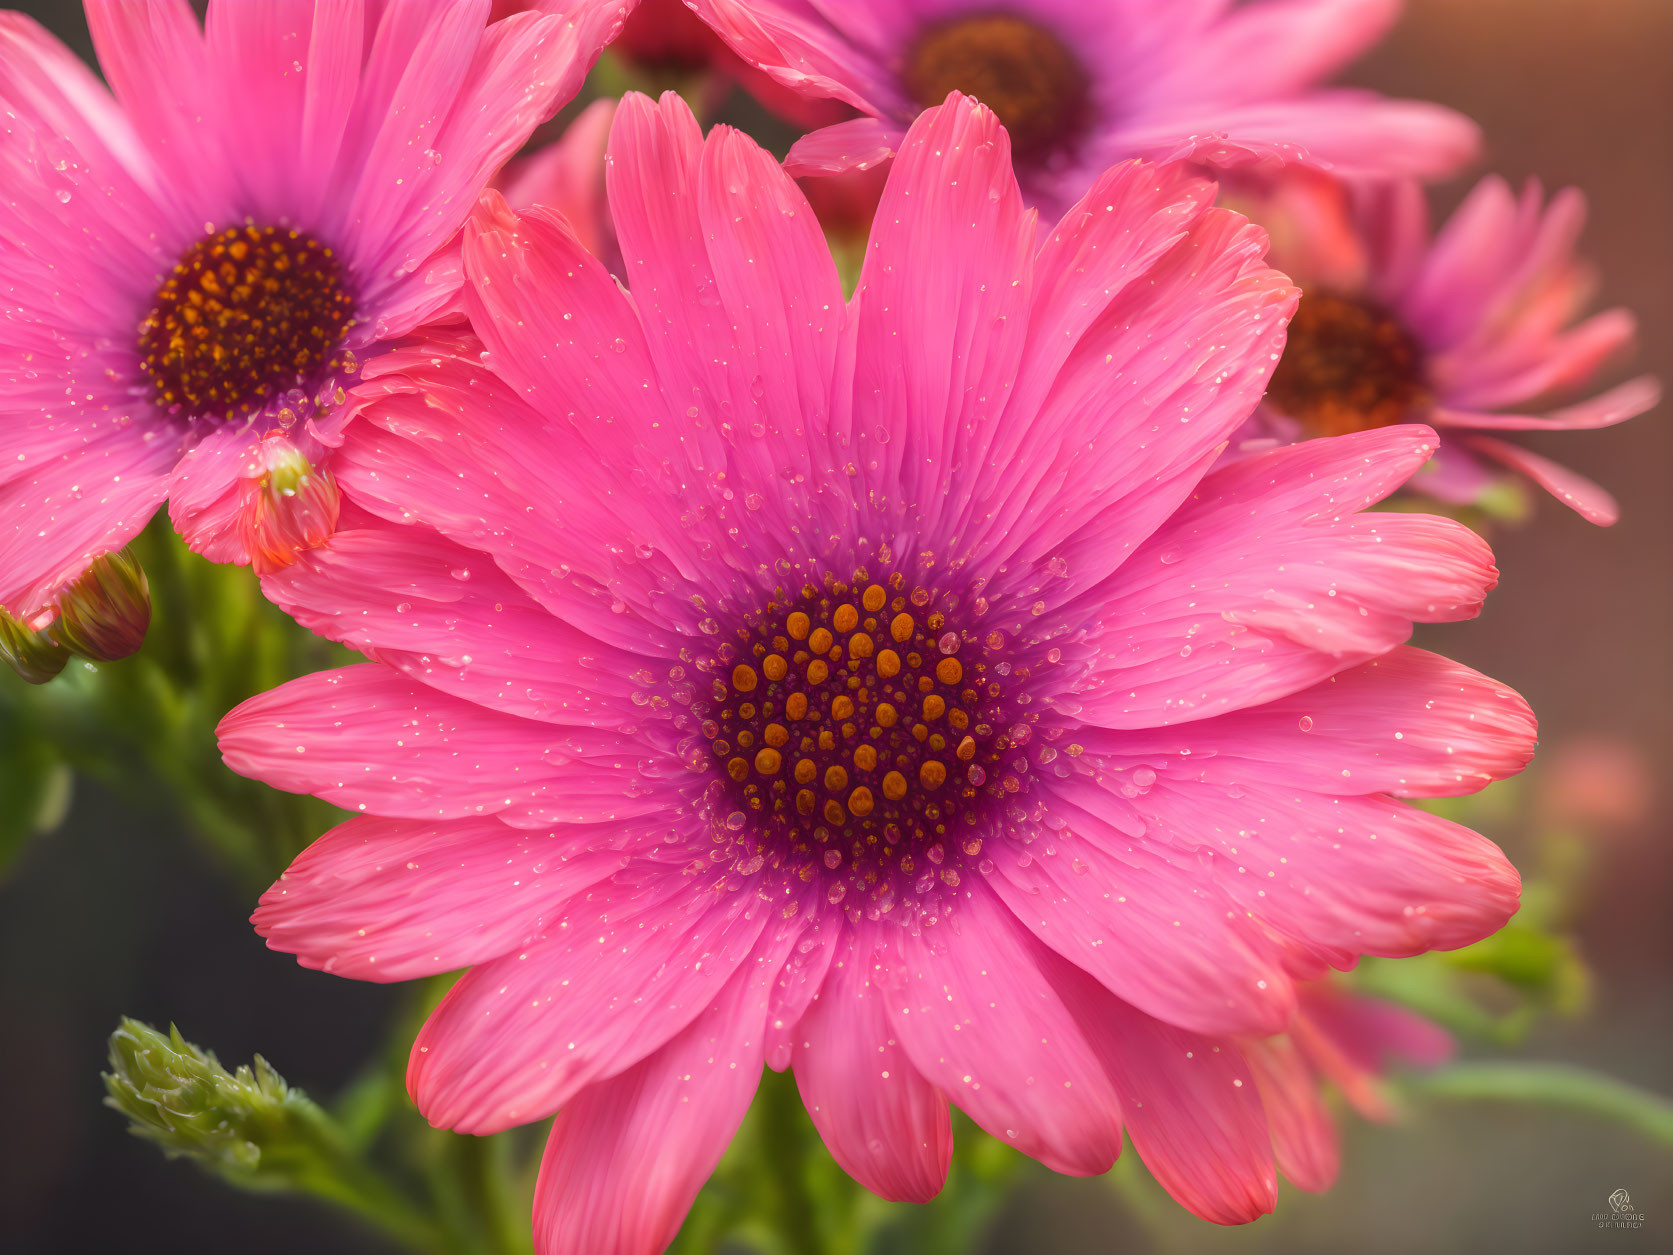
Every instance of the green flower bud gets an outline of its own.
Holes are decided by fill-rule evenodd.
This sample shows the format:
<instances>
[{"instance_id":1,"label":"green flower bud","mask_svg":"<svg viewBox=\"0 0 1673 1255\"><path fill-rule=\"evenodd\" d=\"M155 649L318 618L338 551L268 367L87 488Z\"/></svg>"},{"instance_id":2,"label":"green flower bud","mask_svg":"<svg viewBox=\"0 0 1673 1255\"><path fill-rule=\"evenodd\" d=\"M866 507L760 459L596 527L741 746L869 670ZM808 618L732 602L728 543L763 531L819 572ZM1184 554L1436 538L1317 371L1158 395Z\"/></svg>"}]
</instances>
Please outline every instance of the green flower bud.
<instances>
[{"instance_id":1,"label":"green flower bud","mask_svg":"<svg viewBox=\"0 0 1673 1255\"><path fill-rule=\"evenodd\" d=\"M125 1018L109 1040L110 1073L104 1074L108 1105L128 1116L133 1133L157 1144L171 1157L184 1155L245 1184L258 1184L257 1173L274 1174L274 1185L289 1184L296 1148L313 1140L324 1115L300 1090L293 1090L261 1056L229 1073L214 1055L186 1041L173 1025L167 1035L141 1022Z\"/></svg>"},{"instance_id":2,"label":"green flower bud","mask_svg":"<svg viewBox=\"0 0 1673 1255\"><path fill-rule=\"evenodd\" d=\"M61 645L74 653L99 662L123 658L135 652L142 644L150 620L151 608L147 579L137 559L126 549L97 557L86 572L60 597L60 617L48 631Z\"/></svg>"},{"instance_id":3,"label":"green flower bud","mask_svg":"<svg viewBox=\"0 0 1673 1255\"><path fill-rule=\"evenodd\" d=\"M42 684L55 677L68 662L69 652L46 633L33 631L0 607L0 658L30 684Z\"/></svg>"}]
</instances>

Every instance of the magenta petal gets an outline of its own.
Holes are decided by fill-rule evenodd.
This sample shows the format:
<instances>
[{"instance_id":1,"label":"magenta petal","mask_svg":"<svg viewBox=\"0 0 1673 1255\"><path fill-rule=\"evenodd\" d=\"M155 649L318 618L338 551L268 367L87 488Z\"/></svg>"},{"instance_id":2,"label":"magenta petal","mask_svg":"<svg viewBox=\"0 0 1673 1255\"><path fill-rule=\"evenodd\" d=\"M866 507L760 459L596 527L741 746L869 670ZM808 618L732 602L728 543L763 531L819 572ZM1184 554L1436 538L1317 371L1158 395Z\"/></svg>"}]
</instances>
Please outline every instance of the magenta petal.
<instances>
[{"instance_id":1,"label":"magenta petal","mask_svg":"<svg viewBox=\"0 0 1673 1255\"><path fill-rule=\"evenodd\" d=\"M250 555L238 526L244 480L257 473L257 433L244 425L235 423L216 429L185 454L175 468L169 489L170 520L190 549L217 563L249 563Z\"/></svg>"},{"instance_id":2,"label":"magenta petal","mask_svg":"<svg viewBox=\"0 0 1673 1255\"><path fill-rule=\"evenodd\" d=\"M815 1002L802 1021L794 1062L795 1076L805 1106L826 1145L842 1168L873 1193L890 1200L926 1202L939 1193L945 1181L953 1146L947 1101L909 1061L886 1014L883 995L872 982L872 941L848 945L835 960Z\"/></svg>"},{"instance_id":3,"label":"magenta petal","mask_svg":"<svg viewBox=\"0 0 1673 1255\"><path fill-rule=\"evenodd\" d=\"M513 829L490 817L433 822L360 816L343 823L314 842L264 895L251 921L272 949L295 954L302 965L361 980L392 981L426 977L496 958L535 940L567 900L620 869L620 830L614 826L563 825L541 833Z\"/></svg>"},{"instance_id":4,"label":"magenta petal","mask_svg":"<svg viewBox=\"0 0 1673 1255\"><path fill-rule=\"evenodd\" d=\"M392 816L443 819L494 813L513 826L535 828L556 822L597 822L662 810L666 798L644 788L646 781L683 769L647 745L604 731L554 725L516 718L447 696L383 666L368 664L308 675L239 705L220 722L222 756L233 769L287 791L312 793L350 809Z\"/></svg>"},{"instance_id":5,"label":"magenta petal","mask_svg":"<svg viewBox=\"0 0 1673 1255\"><path fill-rule=\"evenodd\" d=\"M1340 1167L1340 1146L1335 1124L1321 1096L1319 1080L1294 1042L1285 1037L1241 1042L1241 1050L1259 1091L1271 1134L1278 1169L1295 1187L1316 1194L1329 1189L1335 1182Z\"/></svg>"},{"instance_id":6,"label":"magenta petal","mask_svg":"<svg viewBox=\"0 0 1673 1255\"><path fill-rule=\"evenodd\" d=\"M1220 1224L1242 1224L1272 1211L1276 1201L1276 1173L1266 1117L1251 1069L1233 1042L1198 1035L1146 1016L1101 989L1082 973L1061 967L1055 975L1119 1094L1122 1116L1133 1145L1158 1182L1183 1206L1204 1219Z\"/></svg>"},{"instance_id":7,"label":"magenta petal","mask_svg":"<svg viewBox=\"0 0 1673 1255\"><path fill-rule=\"evenodd\" d=\"M1106 1172L1120 1149L1120 1117L1115 1097L1074 1016L1040 971L1036 944L983 884L961 890L956 918L916 935L902 928L877 954L873 978L882 988L893 1029L909 1059L924 1076L990 1133L1057 1171L1077 1176Z\"/></svg>"},{"instance_id":8,"label":"magenta petal","mask_svg":"<svg viewBox=\"0 0 1673 1255\"><path fill-rule=\"evenodd\" d=\"M619 871L611 880L586 888L549 915L540 934L517 951L474 968L459 981L429 1018L415 1041L408 1070L408 1089L425 1117L438 1126L482 1135L548 1116L598 1080L615 1075L651 1053L705 1011L753 949L768 917L768 907L747 892L703 892L696 883L645 862Z\"/></svg>"},{"instance_id":9,"label":"magenta petal","mask_svg":"<svg viewBox=\"0 0 1673 1255\"><path fill-rule=\"evenodd\" d=\"M761 1079L766 988L783 955L769 950L754 967L741 970L697 1019L651 1056L605 1081L588 1087L564 1107L554 1123L533 1201L536 1255L659 1255L673 1240L695 1196L717 1164L743 1118Z\"/></svg>"},{"instance_id":10,"label":"magenta petal","mask_svg":"<svg viewBox=\"0 0 1673 1255\"><path fill-rule=\"evenodd\" d=\"M1526 476L1590 522L1603 526L1613 525L1620 517L1619 507L1612 494L1583 475L1518 445L1487 436L1471 436L1465 442L1470 449Z\"/></svg>"},{"instance_id":11,"label":"magenta petal","mask_svg":"<svg viewBox=\"0 0 1673 1255\"><path fill-rule=\"evenodd\" d=\"M892 158L905 136L905 130L873 117L862 117L824 127L801 137L792 145L783 162L787 173L796 177L840 174L852 170L866 170Z\"/></svg>"}]
</instances>

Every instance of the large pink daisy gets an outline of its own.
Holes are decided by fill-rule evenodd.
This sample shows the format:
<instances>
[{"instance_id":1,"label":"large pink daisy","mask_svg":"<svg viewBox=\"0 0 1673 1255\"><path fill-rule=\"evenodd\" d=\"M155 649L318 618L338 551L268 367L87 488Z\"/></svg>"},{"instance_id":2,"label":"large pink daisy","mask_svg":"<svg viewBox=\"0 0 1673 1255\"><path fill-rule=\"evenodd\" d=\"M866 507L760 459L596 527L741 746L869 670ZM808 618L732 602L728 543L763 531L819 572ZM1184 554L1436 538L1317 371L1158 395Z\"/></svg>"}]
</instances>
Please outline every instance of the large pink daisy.
<instances>
[{"instance_id":1,"label":"large pink daisy","mask_svg":"<svg viewBox=\"0 0 1673 1255\"><path fill-rule=\"evenodd\" d=\"M1506 436L1511 433L1602 428L1638 416L1660 402L1660 386L1651 376L1638 377L1581 402L1572 396L1633 343L1637 320L1620 307L1581 317L1595 287L1593 275L1574 253L1585 218L1585 200L1571 188L1546 201L1539 184L1530 182L1519 196L1499 177L1484 178L1441 230L1432 235L1423 188L1411 181L1345 184L1303 173L1251 187L1238 199L1273 232L1272 258L1304 288L1285 352L1262 406L1232 451L1401 423L1426 423L1440 433L1435 455L1407 487L1452 504L1475 504L1510 471L1524 475L1594 523L1613 524L1619 511L1607 490Z\"/></svg>"},{"instance_id":2,"label":"large pink daisy","mask_svg":"<svg viewBox=\"0 0 1673 1255\"><path fill-rule=\"evenodd\" d=\"M0 295L0 608L35 627L49 621L64 590L97 556L123 546L168 498L174 522L192 547L219 561L248 561L264 541L317 540L335 516L335 501L307 471L336 440L333 413L345 387L381 348L457 299L457 249L448 249L490 175L573 90L632 0L573 0L567 16L524 15L489 26L487 0L421 0L370 7L355 0L214 0L202 29L186 0L87 0L88 23L113 95L62 45L26 16L0 12ZM290 519L263 518L301 483L304 508Z\"/></svg>"},{"instance_id":3,"label":"large pink daisy","mask_svg":"<svg viewBox=\"0 0 1673 1255\"><path fill-rule=\"evenodd\" d=\"M1275 1200L1272 1120L1240 1042L1292 1026L1297 984L1368 954L1405 954L1479 939L1516 909L1519 880L1495 846L1397 798L1468 791L1522 767L1534 724L1522 699L1468 668L1402 645L1414 621L1470 617L1496 579L1488 549L1460 524L1418 515L1361 514L1429 456L1432 436L1404 428L1300 445L1204 474L1262 392L1296 294L1262 259L1266 239L1185 169L1130 163L1105 173L1055 231L1038 232L994 113L962 96L922 115L900 147L851 303L804 197L768 153L726 127L704 137L683 103L627 97L613 126L608 189L631 295L545 210L516 216L491 194L463 235L472 334L426 337L369 369L335 466L360 518L264 584L300 620L377 660L304 678L244 704L221 727L225 759L239 771L362 813L317 842L266 895L254 921L273 947L343 976L394 981L470 967L418 1036L408 1079L416 1102L435 1124L481 1134L557 1114L534 1208L540 1252L655 1252L668 1242L748 1107L763 1065L793 1068L811 1117L841 1165L886 1198L926 1200L941 1188L950 1149L949 1102L1011 1145L1068 1174L1104 1172L1126 1133L1174 1196L1216 1222L1251 1220Z\"/></svg>"},{"instance_id":4,"label":"large pink daisy","mask_svg":"<svg viewBox=\"0 0 1673 1255\"><path fill-rule=\"evenodd\" d=\"M892 153L916 112L957 90L982 98L1008 127L1026 200L1054 216L1076 200L1102 169L1123 158L1187 156L1220 165L1302 162L1346 172L1429 176L1453 172L1474 154L1478 141L1474 125L1449 109L1321 84L1377 41L1397 19L1403 0L1258 0L1233 6L1226 0L687 0L746 60L805 95L842 100L868 116L825 128L797 142L786 162L795 174L818 174L874 163Z\"/></svg>"}]
</instances>

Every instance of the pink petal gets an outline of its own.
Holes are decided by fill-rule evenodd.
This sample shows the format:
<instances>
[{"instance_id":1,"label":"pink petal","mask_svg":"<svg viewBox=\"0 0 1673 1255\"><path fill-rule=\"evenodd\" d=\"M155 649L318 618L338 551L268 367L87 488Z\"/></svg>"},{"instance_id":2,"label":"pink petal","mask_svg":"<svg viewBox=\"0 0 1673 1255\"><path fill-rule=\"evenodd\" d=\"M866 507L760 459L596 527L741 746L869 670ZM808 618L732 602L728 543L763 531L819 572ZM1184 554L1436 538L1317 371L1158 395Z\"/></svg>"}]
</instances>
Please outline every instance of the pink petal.
<instances>
[{"instance_id":1,"label":"pink petal","mask_svg":"<svg viewBox=\"0 0 1673 1255\"><path fill-rule=\"evenodd\" d=\"M1303 92L1337 73L1381 40L1399 17L1403 0L1271 0L1236 7L1200 37L1187 63L1197 79L1197 90L1222 91L1231 83L1241 98L1280 97Z\"/></svg>"},{"instance_id":2,"label":"pink petal","mask_svg":"<svg viewBox=\"0 0 1673 1255\"><path fill-rule=\"evenodd\" d=\"M1349 666L1376 657L1407 638L1415 621L1450 621L1473 616L1498 577L1485 542L1460 524L1427 516L1356 512L1389 494L1429 458L1437 439L1429 429L1402 425L1345 437L1313 440L1245 458L1205 478L1196 494L1128 560L1108 587L1108 599L1097 613L1105 633L1092 684L1083 696L1082 719L1106 728L1174 725L1251 706L1299 691Z\"/></svg>"},{"instance_id":3,"label":"pink petal","mask_svg":"<svg viewBox=\"0 0 1673 1255\"><path fill-rule=\"evenodd\" d=\"M512 829L490 817L431 822L358 816L317 839L264 895L251 921L273 950L295 954L304 966L358 979L385 982L426 977L490 960L531 943L557 918L565 901L620 869L621 834L615 826L568 825L541 832Z\"/></svg>"},{"instance_id":4,"label":"pink petal","mask_svg":"<svg viewBox=\"0 0 1673 1255\"><path fill-rule=\"evenodd\" d=\"M1123 838L1064 800L1053 799L1054 814L1067 820L1063 830L1026 846L1008 841L990 841L985 850L997 869L987 880L993 891L1037 937L1123 999L1152 1014L1197 1031L1267 1033L1282 1030L1294 1010L1294 994L1274 946L1234 909L1192 852L1182 855Z\"/></svg>"},{"instance_id":5,"label":"pink petal","mask_svg":"<svg viewBox=\"0 0 1673 1255\"><path fill-rule=\"evenodd\" d=\"M799 4L766 0L687 0L688 5L744 60L766 72L775 81L807 97L833 97L867 113L911 113L895 84L895 75L867 51L854 44L845 31Z\"/></svg>"},{"instance_id":6,"label":"pink petal","mask_svg":"<svg viewBox=\"0 0 1673 1255\"><path fill-rule=\"evenodd\" d=\"M792 146L784 159L784 168L791 176L802 177L840 174L852 170L866 170L891 159L905 137L905 130L873 117L863 117L834 124L802 136Z\"/></svg>"},{"instance_id":7,"label":"pink petal","mask_svg":"<svg viewBox=\"0 0 1673 1255\"><path fill-rule=\"evenodd\" d=\"M659 1255L674 1238L696 1194L719 1161L746 1112L761 1077L766 992L781 955L771 951L740 972L697 1019L654 1054L624 1072L584 1090L557 1115L543 1161L533 1203L536 1255Z\"/></svg>"},{"instance_id":8,"label":"pink petal","mask_svg":"<svg viewBox=\"0 0 1673 1255\"><path fill-rule=\"evenodd\" d=\"M1131 801L1146 821L1146 840L1206 855L1218 888L1292 949L1291 970L1316 978L1326 965L1345 969L1361 954L1403 957L1433 949L1455 949L1481 939L1502 926L1519 906L1520 879L1499 848L1472 831L1384 796L1330 796L1251 781L1233 786L1204 785L1150 769L1155 782Z\"/></svg>"},{"instance_id":9,"label":"pink petal","mask_svg":"<svg viewBox=\"0 0 1673 1255\"><path fill-rule=\"evenodd\" d=\"M136 536L162 503L178 444L166 436L149 442L139 427L66 423L38 424L19 415L7 415L0 429L0 531L0 606L27 623L49 613L61 586L79 576L96 557L119 549Z\"/></svg>"},{"instance_id":10,"label":"pink petal","mask_svg":"<svg viewBox=\"0 0 1673 1255\"><path fill-rule=\"evenodd\" d=\"M256 457L259 434L244 424L230 423L214 430L183 456L175 468L169 490L170 519L189 548L213 562L247 564L251 559L237 523L244 498L242 482L258 472Z\"/></svg>"},{"instance_id":11,"label":"pink petal","mask_svg":"<svg viewBox=\"0 0 1673 1255\"><path fill-rule=\"evenodd\" d=\"M858 1182L885 1199L926 1203L942 1190L953 1147L947 1100L910 1063L890 1024L881 992L871 983L872 942L862 944L849 944L835 961L814 1004L798 1028L799 1045L794 1055L795 1077L806 1109L835 1160Z\"/></svg>"},{"instance_id":12,"label":"pink petal","mask_svg":"<svg viewBox=\"0 0 1673 1255\"><path fill-rule=\"evenodd\" d=\"M1492 437L1474 435L1465 441L1470 449L1526 476L1592 523L1608 527L1620 518L1619 507L1613 496L1595 482L1532 451Z\"/></svg>"},{"instance_id":13,"label":"pink petal","mask_svg":"<svg viewBox=\"0 0 1673 1255\"><path fill-rule=\"evenodd\" d=\"M246 701L224 717L218 729L223 757L234 770L290 792L309 792L350 809L397 817L444 819L495 813L512 826L534 828L557 822L600 822L656 812L665 807L668 793L643 788L647 781L685 770L646 743L606 732L522 720L444 695L380 665L370 664L312 674Z\"/></svg>"},{"instance_id":14,"label":"pink petal","mask_svg":"<svg viewBox=\"0 0 1673 1255\"><path fill-rule=\"evenodd\" d=\"M1332 793L1390 793L1400 796L1446 796L1475 792L1494 780L1518 773L1533 756L1538 730L1532 711L1521 696L1472 669L1426 651L1400 647L1296 693L1257 706L1168 729L1127 732L1099 738L1096 744L1143 761L1162 754L1177 760L1169 766L1169 778L1189 778L1216 785L1231 785L1257 779Z\"/></svg>"},{"instance_id":15,"label":"pink petal","mask_svg":"<svg viewBox=\"0 0 1673 1255\"><path fill-rule=\"evenodd\" d=\"M620 269L619 253L605 189L605 155L618 103L617 99L597 99L580 112L556 141L507 166L499 184L508 204L519 212L544 204L562 213L582 246L613 270Z\"/></svg>"},{"instance_id":16,"label":"pink petal","mask_svg":"<svg viewBox=\"0 0 1673 1255\"><path fill-rule=\"evenodd\" d=\"M432 1124L469 1133L491 1133L545 1117L599 1080L618 1074L651 1053L699 1016L752 952L770 909L751 893L702 884L652 862L626 868L552 911L543 933L514 952L471 969L429 1017L414 1044L408 1071L408 1092Z\"/></svg>"},{"instance_id":17,"label":"pink petal","mask_svg":"<svg viewBox=\"0 0 1673 1255\"><path fill-rule=\"evenodd\" d=\"M1660 403L1662 392L1659 382L1651 376L1641 376L1587 401L1568 406L1539 417L1443 409L1431 410L1426 416L1427 421L1439 429L1510 430L1585 430L1609 427L1645 413Z\"/></svg>"},{"instance_id":18,"label":"pink petal","mask_svg":"<svg viewBox=\"0 0 1673 1255\"><path fill-rule=\"evenodd\" d=\"M493 565L426 528L382 526L340 531L324 546L302 553L295 563L263 578L264 594L311 631L346 644L437 689L506 713L551 722L615 728L644 721L631 696L643 690L644 657L619 651L551 616Z\"/></svg>"},{"instance_id":19,"label":"pink petal","mask_svg":"<svg viewBox=\"0 0 1673 1255\"><path fill-rule=\"evenodd\" d=\"M1321 1097L1319 1081L1296 1044L1284 1037L1241 1042L1241 1051L1254 1078L1270 1129L1278 1168L1294 1186L1308 1192L1323 1193L1334 1184L1340 1167L1340 1146L1334 1121Z\"/></svg>"},{"instance_id":20,"label":"pink petal","mask_svg":"<svg viewBox=\"0 0 1673 1255\"><path fill-rule=\"evenodd\" d=\"M984 885L966 883L945 922L917 933L900 928L876 957L873 979L883 991L892 1027L908 1058L927 1080L992 1134L1057 1171L1073 1175L1095 1175L1108 1170L1120 1148L1120 1117L1113 1092L1069 1009L1040 972L1037 945Z\"/></svg>"},{"instance_id":21,"label":"pink petal","mask_svg":"<svg viewBox=\"0 0 1673 1255\"><path fill-rule=\"evenodd\" d=\"M1198 1216L1218 1224L1243 1224L1271 1211L1277 1199L1272 1142L1253 1075L1236 1046L1182 1030L1135 1011L1082 974L1063 965L1054 975L1119 1093L1123 1119L1134 1146L1153 1175L1178 1202Z\"/></svg>"},{"instance_id":22,"label":"pink petal","mask_svg":"<svg viewBox=\"0 0 1673 1255\"><path fill-rule=\"evenodd\" d=\"M968 450L987 441L1017 372L1027 326L1036 215L1025 212L1010 163L1009 142L994 113L967 97L952 96L946 105L922 113L900 148L879 205L855 299L858 308L852 414L836 418L835 440L859 466L875 500L892 515L890 523L936 542L955 534L956 519L969 508L969 483L955 480L956 469L982 459Z\"/></svg>"}]
</instances>

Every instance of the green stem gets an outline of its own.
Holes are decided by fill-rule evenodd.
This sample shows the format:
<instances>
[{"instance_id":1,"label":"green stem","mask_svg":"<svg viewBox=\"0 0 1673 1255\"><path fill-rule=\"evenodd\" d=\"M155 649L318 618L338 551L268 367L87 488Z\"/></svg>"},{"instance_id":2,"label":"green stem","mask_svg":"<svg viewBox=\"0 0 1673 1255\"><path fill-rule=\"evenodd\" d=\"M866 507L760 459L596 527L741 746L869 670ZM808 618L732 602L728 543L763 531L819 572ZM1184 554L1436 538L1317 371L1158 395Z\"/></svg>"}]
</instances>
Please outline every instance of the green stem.
<instances>
[{"instance_id":1,"label":"green stem","mask_svg":"<svg viewBox=\"0 0 1673 1255\"><path fill-rule=\"evenodd\" d=\"M831 1231L817 1222L815 1201L807 1186L808 1145L820 1145L804 1113L794 1084L789 1076L768 1073L759 1091L762 1164L773 1186L766 1200L777 1215L776 1229L787 1250L797 1255L824 1255L835 1247L826 1244Z\"/></svg>"},{"instance_id":2,"label":"green stem","mask_svg":"<svg viewBox=\"0 0 1673 1255\"><path fill-rule=\"evenodd\" d=\"M1489 1101L1564 1108L1604 1118L1632 1128L1662 1145L1673 1147L1673 1102L1649 1091L1579 1067L1557 1063L1509 1061L1464 1062L1433 1073L1408 1078L1407 1087L1420 1096L1469 1101Z\"/></svg>"}]
</instances>

